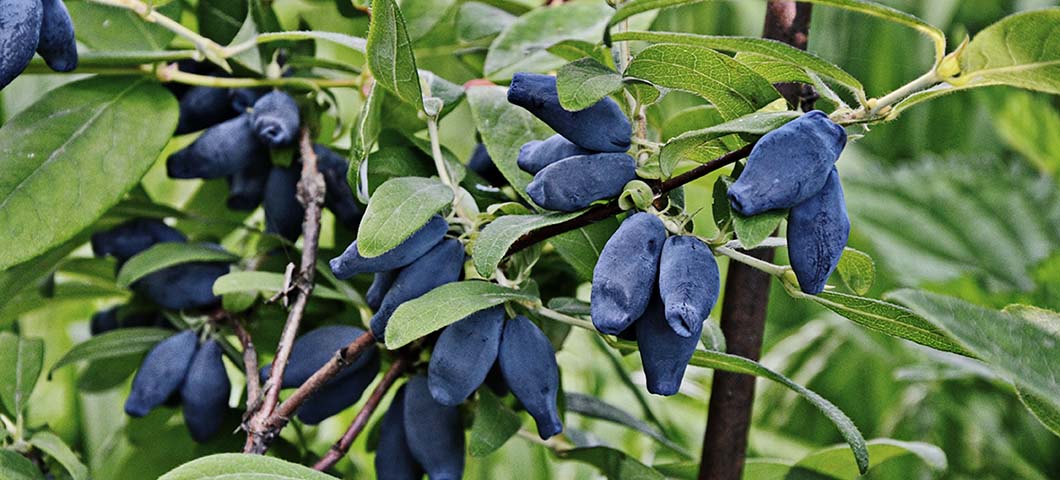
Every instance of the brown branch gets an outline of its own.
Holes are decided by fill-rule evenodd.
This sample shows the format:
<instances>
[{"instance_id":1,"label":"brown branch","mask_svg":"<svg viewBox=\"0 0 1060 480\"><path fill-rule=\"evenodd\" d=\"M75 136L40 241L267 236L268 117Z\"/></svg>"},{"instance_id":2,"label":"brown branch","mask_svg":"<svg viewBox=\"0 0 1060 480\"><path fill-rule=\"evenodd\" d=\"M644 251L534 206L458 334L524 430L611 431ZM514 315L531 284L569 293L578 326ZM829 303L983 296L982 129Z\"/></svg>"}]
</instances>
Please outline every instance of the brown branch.
<instances>
[{"instance_id":1,"label":"brown branch","mask_svg":"<svg viewBox=\"0 0 1060 480\"><path fill-rule=\"evenodd\" d=\"M367 425L372 414L378 407L382 399L397 379L405 370L410 362L408 355L400 355L389 368L364 405L352 422L345 433L313 467L319 471L324 471L335 465L349 450L352 444Z\"/></svg>"},{"instance_id":2,"label":"brown branch","mask_svg":"<svg viewBox=\"0 0 1060 480\"><path fill-rule=\"evenodd\" d=\"M251 336L240 320L236 318L232 318L231 325L243 348L243 361L246 374L247 392L247 413L255 411L258 407L261 400L261 385L258 370L259 370L256 350Z\"/></svg>"},{"instance_id":3,"label":"brown branch","mask_svg":"<svg viewBox=\"0 0 1060 480\"><path fill-rule=\"evenodd\" d=\"M281 430L302 404L344 368L351 364L358 356L375 343L375 338L371 331L367 331L335 354L330 361L319 369L308 379L290 396L276 408L275 413L270 419L269 426Z\"/></svg>"}]
</instances>

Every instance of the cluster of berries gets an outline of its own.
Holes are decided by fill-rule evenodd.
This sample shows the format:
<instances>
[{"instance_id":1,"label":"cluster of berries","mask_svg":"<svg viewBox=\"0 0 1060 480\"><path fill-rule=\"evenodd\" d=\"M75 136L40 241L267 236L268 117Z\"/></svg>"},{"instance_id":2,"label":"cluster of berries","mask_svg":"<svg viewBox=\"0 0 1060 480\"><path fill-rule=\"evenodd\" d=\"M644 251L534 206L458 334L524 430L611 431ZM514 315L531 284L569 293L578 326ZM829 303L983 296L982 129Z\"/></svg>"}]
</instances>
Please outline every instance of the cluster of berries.
<instances>
[{"instance_id":1,"label":"cluster of berries","mask_svg":"<svg viewBox=\"0 0 1060 480\"><path fill-rule=\"evenodd\" d=\"M0 90L5 87L26 69L36 50L51 69L60 72L68 72L77 68L78 58L74 28L70 15L62 0L0 0L0 65Z\"/></svg>"}]
</instances>

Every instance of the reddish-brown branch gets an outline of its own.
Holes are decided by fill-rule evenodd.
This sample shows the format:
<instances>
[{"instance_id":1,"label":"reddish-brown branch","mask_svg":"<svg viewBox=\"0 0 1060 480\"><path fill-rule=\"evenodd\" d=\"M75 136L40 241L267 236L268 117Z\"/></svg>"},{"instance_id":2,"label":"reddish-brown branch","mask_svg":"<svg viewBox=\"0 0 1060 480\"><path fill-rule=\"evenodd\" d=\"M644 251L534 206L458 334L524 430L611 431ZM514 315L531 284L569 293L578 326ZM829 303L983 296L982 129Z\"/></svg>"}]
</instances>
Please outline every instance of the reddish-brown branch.
<instances>
[{"instance_id":1,"label":"reddish-brown branch","mask_svg":"<svg viewBox=\"0 0 1060 480\"><path fill-rule=\"evenodd\" d=\"M247 386L247 412L251 412L257 409L257 403L261 401L261 387L258 369L258 362L256 350L251 336L242 323L242 321L236 318L232 318L231 325L243 348L243 360Z\"/></svg>"},{"instance_id":2,"label":"reddish-brown branch","mask_svg":"<svg viewBox=\"0 0 1060 480\"><path fill-rule=\"evenodd\" d=\"M364 405L352 422L345 433L313 467L319 471L324 471L335 465L349 450L352 444L367 425L371 416L378 407L382 399L387 393L394 383L406 369L410 362L406 355L400 355L389 368Z\"/></svg>"},{"instance_id":3,"label":"reddish-brown branch","mask_svg":"<svg viewBox=\"0 0 1060 480\"><path fill-rule=\"evenodd\" d=\"M303 403L344 368L351 364L357 357L375 343L375 336L369 331L361 335L335 354L330 361L320 368L308 379L290 396L276 408L275 413L271 418L269 425L280 430Z\"/></svg>"}]
</instances>

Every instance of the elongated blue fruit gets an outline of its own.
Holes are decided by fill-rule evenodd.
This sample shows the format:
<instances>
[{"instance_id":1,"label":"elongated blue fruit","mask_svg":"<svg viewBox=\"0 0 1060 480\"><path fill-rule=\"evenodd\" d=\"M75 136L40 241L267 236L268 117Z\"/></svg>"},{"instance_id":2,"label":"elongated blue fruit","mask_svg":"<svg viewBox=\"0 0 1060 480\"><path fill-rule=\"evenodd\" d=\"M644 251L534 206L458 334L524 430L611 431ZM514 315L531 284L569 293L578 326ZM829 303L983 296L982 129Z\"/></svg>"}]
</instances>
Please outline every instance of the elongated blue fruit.
<instances>
[{"instance_id":1,"label":"elongated blue fruit","mask_svg":"<svg viewBox=\"0 0 1060 480\"><path fill-rule=\"evenodd\" d=\"M229 89L196 86L190 88L180 96L178 125L175 133L180 135L205 129L237 117L240 113L230 107Z\"/></svg>"},{"instance_id":2,"label":"elongated blue fruit","mask_svg":"<svg viewBox=\"0 0 1060 480\"><path fill-rule=\"evenodd\" d=\"M226 202L229 209L241 211L252 211L260 205L264 197L265 187L271 168L271 164L260 159L243 169L227 177L229 192Z\"/></svg>"},{"instance_id":3,"label":"elongated blue fruit","mask_svg":"<svg viewBox=\"0 0 1060 480\"><path fill-rule=\"evenodd\" d=\"M749 216L772 210L791 208L817 193L824 185L830 171L842 152L847 138L845 129L831 121L825 113L816 110L807 113L762 137L756 144L747 160L746 168L728 191L728 198L733 209L743 215Z\"/></svg>"},{"instance_id":4,"label":"elongated blue fruit","mask_svg":"<svg viewBox=\"0 0 1060 480\"><path fill-rule=\"evenodd\" d=\"M628 182L636 178L636 163L632 157L624 153L598 153L596 154L569 157L549 165L536 174L533 181L527 186L527 193L535 203L546 209L567 212L572 212L588 207L592 202L618 196Z\"/></svg>"},{"instance_id":5,"label":"elongated blue fruit","mask_svg":"<svg viewBox=\"0 0 1060 480\"><path fill-rule=\"evenodd\" d=\"M342 371L350 373L342 378L331 380L305 402L297 411L298 418L304 423L310 425L315 425L355 404L378 374L380 367L380 357L374 348L370 351L366 351L360 355L354 365L347 367Z\"/></svg>"},{"instance_id":6,"label":"elongated blue fruit","mask_svg":"<svg viewBox=\"0 0 1060 480\"><path fill-rule=\"evenodd\" d=\"M709 315L717 300L720 288L720 282L718 266L710 249L704 242L693 236L672 236L665 241L661 255L659 270L659 290L665 309L665 318L675 333L683 337L690 337Z\"/></svg>"},{"instance_id":7,"label":"elongated blue fruit","mask_svg":"<svg viewBox=\"0 0 1060 480\"><path fill-rule=\"evenodd\" d=\"M279 148L293 144L300 122L300 118L297 103L289 94L277 90L268 93L260 98L254 104L250 116L255 133L262 143L271 148Z\"/></svg>"},{"instance_id":8,"label":"elongated blue fruit","mask_svg":"<svg viewBox=\"0 0 1060 480\"><path fill-rule=\"evenodd\" d=\"M161 315L157 312L151 311L147 312L141 311L135 311L123 314L123 306L117 306L96 312L91 318L90 323L90 333L94 336L119 328L142 327L154 327L165 328L170 327L169 322Z\"/></svg>"},{"instance_id":9,"label":"elongated blue fruit","mask_svg":"<svg viewBox=\"0 0 1060 480\"><path fill-rule=\"evenodd\" d=\"M406 385L404 404L404 415L406 439L412 456L427 473L431 480L460 480L463 475L465 456L465 445L464 432L459 409L455 407L443 405L435 401L430 393L426 376L418 375L411 378Z\"/></svg>"},{"instance_id":10,"label":"elongated blue fruit","mask_svg":"<svg viewBox=\"0 0 1060 480\"><path fill-rule=\"evenodd\" d=\"M119 266L133 256L149 248L157 243L168 242L185 242L186 238L182 233L167 225L162 220L151 218L137 218L125 222L108 230L97 232L91 236L91 246L94 254L98 257L113 256L118 260Z\"/></svg>"},{"instance_id":11,"label":"elongated blue fruit","mask_svg":"<svg viewBox=\"0 0 1060 480\"><path fill-rule=\"evenodd\" d=\"M483 382L497 358L505 314L504 306L495 306L475 313L445 328L436 342L429 362L428 375L430 391L435 400L444 405L455 406L464 402Z\"/></svg>"},{"instance_id":12,"label":"elongated blue fruit","mask_svg":"<svg viewBox=\"0 0 1060 480\"><path fill-rule=\"evenodd\" d=\"M790 263L803 292L815 295L823 291L828 278L835 270L849 238L850 225L841 184L837 170L833 167L825 185L816 195L791 209L788 219L787 236Z\"/></svg>"},{"instance_id":13,"label":"elongated blue fruit","mask_svg":"<svg viewBox=\"0 0 1060 480\"><path fill-rule=\"evenodd\" d=\"M495 163L489 154L485 145L480 143L474 149L471 157L468 162L468 168L477 173L493 185L502 185L506 183L506 179L497 167Z\"/></svg>"},{"instance_id":14,"label":"elongated blue fruit","mask_svg":"<svg viewBox=\"0 0 1060 480\"><path fill-rule=\"evenodd\" d=\"M387 271L375 273L373 280L365 296L367 305L374 310L378 310L381 305L384 298L400 271L395 269Z\"/></svg>"},{"instance_id":15,"label":"elongated blue fruit","mask_svg":"<svg viewBox=\"0 0 1060 480\"><path fill-rule=\"evenodd\" d=\"M131 288L165 309L182 310L206 307L220 303L220 298L213 294L213 285L217 279L230 272L230 267L227 263L211 262L193 262L168 267L148 275L133 284Z\"/></svg>"},{"instance_id":16,"label":"elongated blue fruit","mask_svg":"<svg viewBox=\"0 0 1060 480\"><path fill-rule=\"evenodd\" d=\"M508 91L507 97L509 102L524 108L549 125L552 129L572 142L586 149L603 152L625 152L630 148L631 124L615 101L606 97L588 108L573 112L564 109L559 102L555 76L519 72L514 75Z\"/></svg>"},{"instance_id":17,"label":"elongated blue fruit","mask_svg":"<svg viewBox=\"0 0 1060 480\"><path fill-rule=\"evenodd\" d=\"M364 334L365 331L357 327L341 325L331 325L317 328L297 338L293 344L288 364L284 371L281 388L291 388L300 386L335 356L337 352ZM370 346L348 366L340 371L331 381L341 380L352 375L354 371L370 363L372 355L376 355L376 346ZM260 375L263 382L267 380L271 374L271 363L261 369Z\"/></svg>"},{"instance_id":18,"label":"elongated blue fruit","mask_svg":"<svg viewBox=\"0 0 1060 480\"><path fill-rule=\"evenodd\" d=\"M287 167L273 166L266 181L263 205L267 233L277 234L293 242L301 235L304 216L304 209L297 199L297 184L301 175L296 166Z\"/></svg>"},{"instance_id":19,"label":"elongated blue fruit","mask_svg":"<svg viewBox=\"0 0 1060 480\"><path fill-rule=\"evenodd\" d=\"M372 319L370 324L373 333L379 341L384 341L386 326L391 315L402 303L419 297L435 288L458 280L463 270L465 255L463 246L456 239L446 239L436 245L428 252L400 271Z\"/></svg>"},{"instance_id":20,"label":"elongated blue fruit","mask_svg":"<svg viewBox=\"0 0 1060 480\"><path fill-rule=\"evenodd\" d=\"M702 322L696 323L689 336L679 336L666 320L664 305L658 295L653 295L652 300L643 315L635 323L638 344L646 379L647 388L650 393L666 396L672 395L678 392L687 366L699 342L703 326Z\"/></svg>"},{"instance_id":21,"label":"elongated blue fruit","mask_svg":"<svg viewBox=\"0 0 1060 480\"><path fill-rule=\"evenodd\" d=\"M119 307L111 307L111 308L94 313L90 321L90 334L94 336L114 330L120 327L118 316L118 311Z\"/></svg>"},{"instance_id":22,"label":"elongated blue fruit","mask_svg":"<svg viewBox=\"0 0 1060 480\"><path fill-rule=\"evenodd\" d=\"M131 390L124 407L126 414L135 417L142 417L164 402L182 386L198 345L197 337L194 331L187 330L164 339L148 352L134 378Z\"/></svg>"},{"instance_id":23,"label":"elongated blue fruit","mask_svg":"<svg viewBox=\"0 0 1060 480\"><path fill-rule=\"evenodd\" d=\"M523 170L534 175L551 164L573 156L588 155L594 153L571 142L561 135L556 134L543 141L536 140L528 142L521 147L517 160L517 165Z\"/></svg>"},{"instance_id":24,"label":"elongated blue fruit","mask_svg":"<svg viewBox=\"0 0 1060 480\"><path fill-rule=\"evenodd\" d=\"M559 386L559 371L552 345L542 331L525 316L520 315L508 321L504 328L498 357L504 379L514 395L534 419L541 439L547 439L561 432L563 425L558 412L557 397Z\"/></svg>"},{"instance_id":25,"label":"elongated blue fruit","mask_svg":"<svg viewBox=\"0 0 1060 480\"><path fill-rule=\"evenodd\" d=\"M612 237L606 243L594 268L591 295L591 315L593 323L600 332L616 336L628 328L645 310L653 292L661 253L666 237L666 230L661 220L653 215L641 211L625 219Z\"/></svg>"},{"instance_id":26,"label":"elongated blue fruit","mask_svg":"<svg viewBox=\"0 0 1060 480\"><path fill-rule=\"evenodd\" d=\"M39 42L37 46L37 51L51 69L60 72L68 72L73 70L77 67L78 59L74 28L70 15L62 0L42 0L43 14Z\"/></svg>"},{"instance_id":27,"label":"elongated blue fruit","mask_svg":"<svg viewBox=\"0 0 1060 480\"><path fill-rule=\"evenodd\" d=\"M247 112L261 97L268 93L269 89L247 88L238 88L229 90L229 99L231 107L234 111L240 114Z\"/></svg>"},{"instance_id":28,"label":"elongated blue fruit","mask_svg":"<svg viewBox=\"0 0 1060 480\"><path fill-rule=\"evenodd\" d=\"M193 440L200 443L206 442L220 430L227 412L231 385L224 366L221 347L216 340L210 339L200 346L193 358L181 389L181 397L185 422Z\"/></svg>"},{"instance_id":29,"label":"elongated blue fruit","mask_svg":"<svg viewBox=\"0 0 1060 480\"><path fill-rule=\"evenodd\" d=\"M43 8L40 0L0 0L0 89L4 88L13 80L22 73L32 58L39 42L43 15Z\"/></svg>"},{"instance_id":30,"label":"elongated blue fruit","mask_svg":"<svg viewBox=\"0 0 1060 480\"><path fill-rule=\"evenodd\" d=\"M180 179L201 178L205 179L218 178L234 174L257 161L269 161L269 151L258 141L250 126L248 116L245 114L209 128L189 146L169 156L167 160L167 173L170 178Z\"/></svg>"},{"instance_id":31,"label":"elongated blue fruit","mask_svg":"<svg viewBox=\"0 0 1060 480\"><path fill-rule=\"evenodd\" d=\"M401 386L396 392L391 403L383 417L379 429L379 438L374 461L377 480L421 480L425 473L413 456L409 447L405 431L405 415L404 410L405 386Z\"/></svg>"},{"instance_id":32,"label":"elongated blue fruit","mask_svg":"<svg viewBox=\"0 0 1060 480\"><path fill-rule=\"evenodd\" d=\"M323 176L326 185L325 206L334 214L336 218L343 226L352 231L356 231L363 215L364 211L357 202L347 180L347 172L349 168L349 164L343 156L322 145L316 144L313 149L318 158L318 168Z\"/></svg>"},{"instance_id":33,"label":"elongated blue fruit","mask_svg":"<svg viewBox=\"0 0 1060 480\"><path fill-rule=\"evenodd\" d=\"M448 230L448 223L439 215L434 215L427 223L396 247L376 257L366 258L359 253L356 241L352 242L341 255L333 259L329 263L333 273L340 279L346 279L361 273L370 273L387 271L407 266L428 252L441 241Z\"/></svg>"}]
</instances>

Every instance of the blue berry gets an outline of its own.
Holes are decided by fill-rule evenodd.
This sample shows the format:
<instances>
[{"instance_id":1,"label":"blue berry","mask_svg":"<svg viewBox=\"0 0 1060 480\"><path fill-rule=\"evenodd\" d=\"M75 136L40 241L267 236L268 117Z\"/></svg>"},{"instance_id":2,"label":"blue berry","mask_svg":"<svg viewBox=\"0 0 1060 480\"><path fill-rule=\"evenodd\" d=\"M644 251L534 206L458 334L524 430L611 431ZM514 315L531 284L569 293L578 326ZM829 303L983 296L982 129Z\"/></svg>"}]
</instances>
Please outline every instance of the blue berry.
<instances>
[{"instance_id":1,"label":"blue berry","mask_svg":"<svg viewBox=\"0 0 1060 480\"><path fill-rule=\"evenodd\" d=\"M699 342L703 326L702 322L695 324L689 336L678 335L667 321L663 304L658 295L653 295L652 300L642 316L635 322L637 339L648 391L654 394L668 396L678 392L687 366Z\"/></svg>"},{"instance_id":2,"label":"blue berry","mask_svg":"<svg viewBox=\"0 0 1060 480\"><path fill-rule=\"evenodd\" d=\"M181 389L181 394L185 423L192 437L196 442L203 443L209 440L220 430L227 412L231 385L223 364L221 345L215 340L211 339L200 346L193 358Z\"/></svg>"},{"instance_id":3,"label":"blue berry","mask_svg":"<svg viewBox=\"0 0 1060 480\"><path fill-rule=\"evenodd\" d=\"M289 94L277 90L264 95L254 103L250 116L254 131L262 143L271 148L278 148L293 145L300 122L300 118L297 103Z\"/></svg>"},{"instance_id":4,"label":"blue berry","mask_svg":"<svg viewBox=\"0 0 1060 480\"><path fill-rule=\"evenodd\" d=\"M295 166L287 167L274 166L268 176L265 188L264 208L266 228L266 232L277 234L293 242L301 235L304 216L304 208L299 202L297 196L297 185L300 178L300 173Z\"/></svg>"},{"instance_id":5,"label":"blue berry","mask_svg":"<svg viewBox=\"0 0 1060 480\"><path fill-rule=\"evenodd\" d=\"M74 70L78 63L78 56L74 28L69 12L62 0L42 0L43 14L39 42L36 49L51 69L60 72L68 72Z\"/></svg>"},{"instance_id":6,"label":"blue berry","mask_svg":"<svg viewBox=\"0 0 1060 480\"><path fill-rule=\"evenodd\" d=\"M815 195L790 210L788 220L787 235L789 259L802 291L808 294L815 295L823 291L829 276L834 272L848 240L850 228L843 192L837 170L833 167L823 188Z\"/></svg>"},{"instance_id":7,"label":"blue berry","mask_svg":"<svg viewBox=\"0 0 1060 480\"><path fill-rule=\"evenodd\" d=\"M204 178L202 179L219 178L231 175L257 162L269 162L269 152L257 139L252 130L247 115L242 115L209 128L189 146L169 156L167 160L167 173L169 177L177 179ZM186 99L194 92L189 92Z\"/></svg>"},{"instance_id":8,"label":"blue berry","mask_svg":"<svg viewBox=\"0 0 1060 480\"><path fill-rule=\"evenodd\" d=\"M464 402L483 382L497 358L505 314L504 306L495 306L475 313L445 328L435 344L429 363L428 376L430 391L436 401L444 405L455 406Z\"/></svg>"},{"instance_id":9,"label":"blue berry","mask_svg":"<svg viewBox=\"0 0 1060 480\"><path fill-rule=\"evenodd\" d=\"M298 387L306 381L318 370L331 360L339 350L345 347L364 334L364 330L353 326L334 325L316 328L298 337L293 344L288 363L284 371L281 388L289 388ZM376 354L376 347L371 345L355 359L352 364L338 373L331 381L340 380L353 375L354 371L370 363L370 357ZM271 363L260 369L261 380L266 381L271 374Z\"/></svg>"},{"instance_id":10,"label":"blue berry","mask_svg":"<svg viewBox=\"0 0 1060 480\"><path fill-rule=\"evenodd\" d=\"M33 56L40 38L43 15L43 7L40 0L0 0L0 90L5 87L25 70Z\"/></svg>"},{"instance_id":11,"label":"blue berry","mask_svg":"<svg viewBox=\"0 0 1060 480\"><path fill-rule=\"evenodd\" d=\"M551 164L573 156L588 155L594 152L575 145L561 135L556 134L543 141L534 140L526 143L521 147L517 160L517 165L523 170L534 175Z\"/></svg>"},{"instance_id":12,"label":"blue berry","mask_svg":"<svg viewBox=\"0 0 1060 480\"><path fill-rule=\"evenodd\" d=\"M132 286L133 290L143 295L161 307L174 310L180 310L206 307L220 303L220 298L213 294L213 285L217 279L230 272L230 267L227 263L213 262L192 262L172 266L152 273L137 281Z\"/></svg>"},{"instance_id":13,"label":"blue berry","mask_svg":"<svg viewBox=\"0 0 1060 480\"><path fill-rule=\"evenodd\" d=\"M624 153L597 153L595 154L569 157L551 164L538 172L531 183L527 186L527 193L536 204L546 209L567 212L577 211L587 207L593 202L618 196L628 182L636 178L636 163L632 157Z\"/></svg>"},{"instance_id":14,"label":"blue berry","mask_svg":"<svg viewBox=\"0 0 1060 480\"><path fill-rule=\"evenodd\" d=\"M476 145L471 157L468 162L468 168L481 176L492 185L502 185L507 182L503 175L499 170L490 156L485 145L480 143Z\"/></svg>"},{"instance_id":15,"label":"blue berry","mask_svg":"<svg viewBox=\"0 0 1060 480\"><path fill-rule=\"evenodd\" d=\"M327 383L304 403L297 411L298 418L304 423L310 425L315 425L355 404L378 374L380 367L380 360L378 352L372 346L371 350L363 352L354 363L343 370L344 375L340 378L334 378Z\"/></svg>"},{"instance_id":16,"label":"blue berry","mask_svg":"<svg viewBox=\"0 0 1060 480\"><path fill-rule=\"evenodd\" d=\"M508 101L529 111L573 143L590 150L602 152L625 152L630 148L631 125L619 106L613 99L605 98L583 110L572 112L565 109L559 103L555 77L531 73L519 72L514 75L507 94Z\"/></svg>"},{"instance_id":17,"label":"blue berry","mask_svg":"<svg viewBox=\"0 0 1060 480\"><path fill-rule=\"evenodd\" d=\"M182 386L198 345L197 337L194 331L186 330L162 341L148 352L134 378L129 396L126 401L124 409L127 414L134 417L142 417L164 402Z\"/></svg>"},{"instance_id":18,"label":"blue berry","mask_svg":"<svg viewBox=\"0 0 1060 480\"><path fill-rule=\"evenodd\" d=\"M137 218L125 222L108 230L97 232L91 236L91 245L93 252L97 257L112 256L118 260L119 266L132 257L157 243L168 242L185 242L186 238L182 233L165 224L162 220L151 218Z\"/></svg>"},{"instance_id":19,"label":"blue berry","mask_svg":"<svg viewBox=\"0 0 1060 480\"><path fill-rule=\"evenodd\" d=\"M426 472L431 480L459 480L463 475L465 456L464 432L459 409L455 407L442 405L434 400L430 393L427 378L421 374L411 378L406 385L404 404L404 414L405 432L409 449L413 457Z\"/></svg>"},{"instance_id":20,"label":"blue berry","mask_svg":"<svg viewBox=\"0 0 1060 480\"><path fill-rule=\"evenodd\" d=\"M463 270L465 254L463 246L456 239L447 239L439 243L421 257L401 270L385 296L381 305L371 320L371 330L379 341L385 340L385 330L390 317L402 303L419 297L435 288L458 280Z\"/></svg>"},{"instance_id":21,"label":"blue berry","mask_svg":"<svg viewBox=\"0 0 1060 480\"><path fill-rule=\"evenodd\" d=\"M313 147L318 159L318 169L323 176L326 186L325 205L334 215L340 224L352 231L356 231L363 215L364 211L357 202L347 180L347 172L349 168L349 164L344 157L324 146L318 144Z\"/></svg>"},{"instance_id":22,"label":"blue berry","mask_svg":"<svg viewBox=\"0 0 1060 480\"><path fill-rule=\"evenodd\" d=\"M246 167L227 177L229 192L226 203L229 209L240 211L252 211L260 205L264 197L265 187L271 168L271 164L263 159L258 159Z\"/></svg>"},{"instance_id":23,"label":"blue berry","mask_svg":"<svg viewBox=\"0 0 1060 480\"><path fill-rule=\"evenodd\" d=\"M341 279L346 279L361 273L371 273L387 271L407 266L428 252L441 241L448 230L448 223L439 215L434 215L428 222L396 247L376 257L366 258L359 253L356 241L352 242L341 255L333 259L329 263L334 274Z\"/></svg>"},{"instance_id":24,"label":"blue berry","mask_svg":"<svg viewBox=\"0 0 1060 480\"><path fill-rule=\"evenodd\" d=\"M379 429L379 438L374 462L377 480L419 480L423 478L424 472L413 456L409 447L405 431L405 415L404 410L405 386L401 386L396 392L389 407L383 417Z\"/></svg>"},{"instance_id":25,"label":"blue berry","mask_svg":"<svg viewBox=\"0 0 1060 480\"><path fill-rule=\"evenodd\" d=\"M543 440L562 432L563 425L558 413L557 398L559 387L559 371L552 345L542 331L525 316L520 315L508 321L504 328L498 357L504 379L514 395L535 420L539 435Z\"/></svg>"},{"instance_id":26,"label":"blue berry","mask_svg":"<svg viewBox=\"0 0 1060 480\"><path fill-rule=\"evenodd\" d=\"M690 337L708 316L718 298L720 287L720 280L718 266L710 248L695 236L672 236L666 240L662 250L659 269L659 290L665 309L665 317L674 332L683 337Z\"/></svg>"},{"instance_id":27,"label":"blue berry","mask_svg":"<svg viewBox=\"0 0 1060 480\"><path fill-rule=\"evenodd\" d=\"M205 129L237 117L241 113L231 108L227 89L198 86L187 89L181 96L179 103L179 113L178 124L175 133L181 135Z\"/></svg>"},{"instance_id":28,"label":"blue berry","mask_svg":"<svg viewBox=\"0 0 1060 480\"><path fill-rule=\"evenodd\" d=\"M366 302L369 307L374 310L378 310L387 292L390 288L397 276L400 270L395 269L376 273L374 275L373 281L365 296Z\"/></svg>"},{"instance_id":29,"label":"blue berry","mask_svg":"<svg viewBox=\"0 0 1060 480\"><path fill-rule=\"evenodd\" d=\"M600 332L613 335L620 334L642 315L650 300L657 276L661 252L666 238L666 230L661 220L653 215L641 212L632 215L623 221L619 228L605 245L594 269L591 294L591 315L593 323Z\"/></svg>"}]
</instances>

